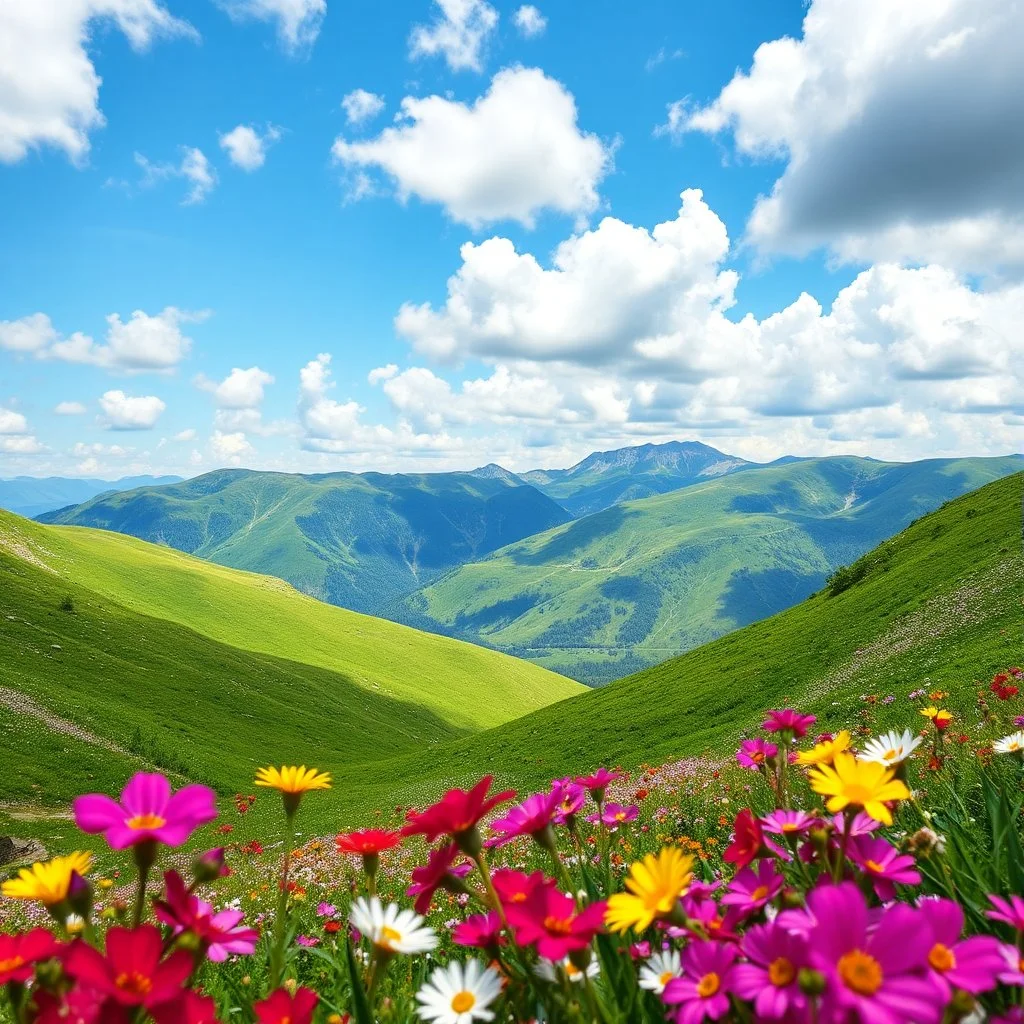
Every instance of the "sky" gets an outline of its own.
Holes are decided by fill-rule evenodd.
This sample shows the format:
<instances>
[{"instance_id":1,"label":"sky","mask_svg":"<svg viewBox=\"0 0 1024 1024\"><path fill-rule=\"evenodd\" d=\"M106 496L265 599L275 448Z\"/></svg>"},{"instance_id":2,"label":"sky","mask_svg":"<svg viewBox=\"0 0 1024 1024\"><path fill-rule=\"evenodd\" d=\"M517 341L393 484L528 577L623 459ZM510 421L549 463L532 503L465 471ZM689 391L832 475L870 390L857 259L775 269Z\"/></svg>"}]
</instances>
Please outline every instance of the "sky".
<instances>
[{"instance_id":1,"label":"sky","mask_svg":"<svg viewBox=\"0 0 1024 1024\"><path fill-rule=\"evenodd\" d=\"M538 0L536 5L474 0L7 0L0 7L0 476L196 474L224 466L308 472L453 470L496 462L516 470L570 465L593 450L692 438L750 459L845 453L898 459L1024 452L1024 61L1024 4L1013 0L692 0Z\"/></svg>"}]
</instances>

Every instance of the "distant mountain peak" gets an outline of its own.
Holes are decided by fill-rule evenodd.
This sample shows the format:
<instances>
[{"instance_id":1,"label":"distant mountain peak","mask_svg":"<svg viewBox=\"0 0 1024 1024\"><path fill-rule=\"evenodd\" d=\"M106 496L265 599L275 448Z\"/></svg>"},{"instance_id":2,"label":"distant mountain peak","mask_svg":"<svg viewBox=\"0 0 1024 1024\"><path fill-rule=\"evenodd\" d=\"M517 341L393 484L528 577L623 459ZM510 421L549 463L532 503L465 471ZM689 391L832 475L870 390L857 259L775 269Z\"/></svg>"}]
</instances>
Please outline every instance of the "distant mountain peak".
<instances>
[{"instance_id":1,"label":"distant mountain peak","mask_svg":"<svg viewBox=\"0 0 1024 1024\"><path fill-rule=\"evenodd\" d=\"M516 474L493 462L469 471L469 475L483 479L499 479L510 483L519 485L523 483L522 479Z\"/></svg>"}]
</instances>

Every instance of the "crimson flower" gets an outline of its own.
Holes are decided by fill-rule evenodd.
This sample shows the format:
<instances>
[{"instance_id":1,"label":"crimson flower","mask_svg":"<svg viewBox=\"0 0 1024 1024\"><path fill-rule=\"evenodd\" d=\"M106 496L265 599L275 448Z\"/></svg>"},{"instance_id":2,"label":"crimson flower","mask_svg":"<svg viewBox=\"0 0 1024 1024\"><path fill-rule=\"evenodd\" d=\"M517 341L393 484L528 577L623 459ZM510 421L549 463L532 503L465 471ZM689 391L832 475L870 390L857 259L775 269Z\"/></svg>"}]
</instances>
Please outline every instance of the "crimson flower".
<instances>
[{"instance_id":1,"label":"crimson flower","mask_svg":"<svg viewBox=\"0 0 1024 1024\"><path fill-rule=\"evenodd\" d=\"M56 956L62 947L50 932L43 928L36 928L21 934L0 934L0 987L10 982L24 982L32 976L34 963Z\"/></svg>"},{"instance_id":2,"label":"crimson flower","mask_svg":"<svg viewBox=\"0 0 1024 1024\"><path fill-rule=\"evenodd\" d=\"M65 959L65 973L123 1006L143 1006L148 1009L173 998L179 993L181 985L193 970L193 955L183 949L175 952L161 962L162 942L160 931L153 925L145 924L133 929L114 927L108 931L106 941L106 955L80 941L72 945Z\"/></svg>"},{"instance_id":3,"label":"crimson flower","mask_svg":"<svg viewBox=\"0 0 1024 1024\"><path fill-rule=\"evenodd\" d=\"M204 996L187 989L179 997L153 1008L151 1014L156 1024L219 1024L216 1013L216 1002L210 997Z\"/></svg>"},{"instance_id":4,"label":"crimson flower","mask_svg":"<svg viewBox=\"0 0 1024 1024\"><path fill-rule=\"evenodd\" d=\"M464 852L472 856L479 855L481 844L477 826L482 817L496 806L513 798L516 794L511 789L487 796L493 778L489 774L479 781L471 790L451 789L436 803L421 812L410 811L407 817L407 825L401 830L404 836L423 834L430 843L443 834L450 835Z\"/></svg>"},{"instance_id":5,"label":"crimson flower","mask_svg":"<svg viewBox=\"0 0 1024 1024\"><path fill-rule=\"evenodd\" d=\"M543 872L538 870L529 875L521 872L509 869L499 869L492 874L492 883L502 904L506 908L511 905L524 903L539 888L555 888L557 882L544 876Z\"/></svg>"},{"instance_id":6,"label":"crimson flower","mask_svg":"<svg viewBox=\"0 0 1024 1024\"><path fill-rule=\"evenodd\" d=\"M457 924L453 932L453 941L458 945L489 949L496 947L503 941L501 920L496 911L490 911L485 914L474 915Z\"/></svg>"},{"instance_id":7,"label":"crimson flower","mask_svg":"<svg viewBox=\"0 0 1024 1024\"><path fill-rule=\"evenodd\" d=\"M506 916L509 923L515 930L517 942L521 945L533 945L540 956L553 961L561 961L572 952L585 949L602 928L606 901L595 902L577 914L573 899L551 887L540 886L523 902L506 906Z\"/></svg>"},{"instance_id":8,"label":"crimson flower","mask_svg":"<svg viewBox=\"0 0 1024 1024\"><path fill-rule=\"evenodd\" d=\"M805 736L810 726L816 722L816 716L802 714L792 709L770 710L761 726L765 731L790 734L796 738L801 738Z\"/></svg>"},{"instance_id":9,"label":"crimson flower","mask_svg":"<svg viewBox=\"0 0 1024 1024\"><path fill-rule=\"evenodd\" d=\"M457 865L453 862L462 854L456 844L454 843L430 851L427 864L416 868L412 872L412 883L406 891L406 895L416 896L414 906L417 913L424 915L429 911L433 895L439 887L455 893L465 891L460 879L470 872L472 866L466 863Z\"/></svg>"},{"instance_id":10,"label":"crimson flower","mask_svg":"<svg viewBox=\"0 0 1024 1024\"><path fill-rule=\"evenodd\" d=\"M338 835L335 840L337 851L341 854L357 855L361 856L379 854L384 851L394 848L401 843L402 837L400 833L387 830L375 829L367 829Z\"/></svg>"},{"instance_id":11,"label":"crimson flower","mask_svg":"<svg viewBox=\"0 0 1024 1024\"><path fill-rule=\"evenodd\" d=\"M211 905L201 900L190 892L177 872L168 870L165 874L165 899L155 902L156 917L163 923L172 927L176 933L187 931L199 938L211 961L222 962L231 954L252 954L259 939L259 931L241 926L243 915L241 911L230 909L214 912Z\"/></svg>"},{"instance_id":12,"label":"crimson flower","mask_svg":"<svg viewBox=\"0 0 1024 1024\"><path fill-rule=\"evenodd\" d=\"M170 846L181 846L196 828L214 819L217 815L214 791L205 786L193 783L172 794L169 781L162 774L139 773L133 776L122 792L120 804L106 795L92 794L79 797L73 803L75 821L78 828L87 833L105 833L108 844L114 849L122 849L147 841L160 842Z\"/></svg>"},{"instance_id":13,"label":"crimson flower","mask_svg":"<svg viewBox=\"0 0 1024 1024\"><path fill-rule=\"evenodd\" d=\"M128 1009L110 1000L105 1000L103 996L90 988L79 986L59 995L42 989L35 990L32 996L36 1014L31 1017L32 1024L132 1024Z\"/></svg>"},{"instance_id":14,"label":"crimson flower","mask_svg":"<svg viewBox=\"0 0 1024 1024\"><path fill-rule=\"evenodd\" d=\"M556 814L562 802L563 790L557 787L550 792L533 794L522 803L509 809L505 817L492 822L491 830L498 834L486 842L487 847L500 847L521 836L529 836L548 848L554 845L550 830Z\"/></svg>"},{"instance_id":15,"label":"crimson flower","mask_svg":"<svg viewBox=\"0 0 1024 1024\"><path fill-rule=\"evenodd\" d=\"M722 856L728 862L736 864L738 868L743 868L756 859L773 854L787 860L792 859L782 848L766 837L760 822L748 808L744 808L736 815L733 840Z\"/></svg>"},{"instance_id":16,"label":"crimson flower","mask_svg":"<svg viewBox=\"0 0 1024 1024\"><path fill-rule=\"evenodd\" d=\"M266 999L253 1004L259 1024L310 1024L318 999L318 994L304 987L299 987L292 995L285 988L279 988Z\"/></svg>"},{"instance_id":17,"label":"crimson flower","mask_svg":"<svg viewBox=\"0 0 1024 1024\"><path fill-rule=\"evenodd\" d=\"M639 808L635 805L624 805L616 803L607 803L602 806L599 813L595 813L587 816L587 821L593 823L603 823L607 828L615 829L624 824L634 821L639 813Z\"/></svg>"}]
</instances>

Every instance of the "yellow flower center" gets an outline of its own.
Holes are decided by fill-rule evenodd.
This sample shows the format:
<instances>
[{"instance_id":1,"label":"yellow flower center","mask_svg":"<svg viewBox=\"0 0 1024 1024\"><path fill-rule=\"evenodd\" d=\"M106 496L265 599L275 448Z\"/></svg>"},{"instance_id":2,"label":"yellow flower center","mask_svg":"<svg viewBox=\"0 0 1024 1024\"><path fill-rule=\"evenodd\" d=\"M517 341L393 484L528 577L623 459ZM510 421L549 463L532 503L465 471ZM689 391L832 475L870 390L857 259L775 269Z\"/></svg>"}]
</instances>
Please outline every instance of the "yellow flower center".
<instances>
[{"instance_id":1,"label":"yellow flower center","mask_svg":"<svg viewBox=\"0 0 1024 1024\"><path fill-rule=\"evenodd\" d=\"M897 749L888 749L883 756L883 760L888 761L894 759L897 755Z\"/></svg>"},{"instance_id":2,"label":"yellow flower center","mask_svg":"<svg viewBox=\"0 0 1024 1024\"><path fill-rule=\"evenodd\" d=\"M751 760L756 763L760 763L765 760L765 756L763 752L758 751L750 755Z\"/></svg>"},{"instance_id":3,"label":"yellow flower center","mask_svg":"<svg viewBox=\"0 0 1024 1024\"><path fill-rule=\"evenodd\" d=\"M873 792L869 787L858 782L847 782L842 793L848 802L859 805L863 805L871 801L873 797Z\"/></svg>"},{"instance_id":4,"label":"yellow flower center","mask_svg":"<svg viewBox=\"0 0 1024 1024\"><path fill-rule=\"evenodd\" d=\"M767 886L762 885L757 887L751 894L752 900L757 901L764 899L768 894L769 890Z\"/></svg>"},{"instance_id":5,"label":"yellow flower center","mask_svg":"<svg viewBox=\"0 0 1024 1024\"><path fill-rule=\"evenodd\" d=\"M571 933L572 923L572 918L557 918L552 915L548 915L544 920L544 927L546 931L560 935L567 935Z\"/></svg>"},{"instance_id":6,"label":"yellow flower center","mask_svg":"<svg viewBox=\"0 0 1024 1024\"><path fill-rule=\"evenodd\" d=\"M843 955L837 965L839 974L845 985L860 995L869 996L878 991L883 982L883 972L880 964L874 957L860 950L854 950Z\"/></svg>"},{"instance_id":7,"label":"yellow flower center","mask_svg":"<svg viewBox=\"0 0 1024 1024\"><path fill-rule=\"evenodd\" d=\"M16 970L24 965L25 961L21 956L16 955L6 959L0 960L0 973L4 973Z\"/></svg>"},{"instance_id":8,"label":"yellow flower center","mask_svg":"<svg viewBox=\"0 0 1024 1024\"><path fill-rule=\"evenodd\" d=\"M782 833L792 833L798 831L798 826L794 823L788 822L783 824L782 829Z\"/></svg>"},{"instance_id":9,"label":"yellow flower center","mask_svg":"<svg viewBox=\"0 0 1024 1024\"><path fill-rule=\"evenodd\" d=\"M940 972L946 972L956 967L956 958L953 950L941 943L936 943L932 948L928 956L928 960L931 967Z\"/></svg>"},{"instance_id":10,"label":"yellow flower center","mask_svg":"<svg viewBox=\"0 0 1024 1024\"><path fill-rule=\"evenodd\" d=\"M697 985L697 992L700 997L705 998L709 998L718 992L721 984L719 975L714 972L709 972L702 977Z\"/></svg>"},{"instance_id":11,"label":"yellow flower center","mask_svg":"<svg viewBox=\"0 0 1024 1024\"><path fill-rule=\"evenodd\" d=\"M614 816L616 821L621 821L625 820L626 816L625 812L619 810Z\"/></svg>"},{"instance_id":12,"label":"yellow flower center","mask_svg":"<svg viewBox=\"0 0 1024 1024\"><path fill-rule=\"evenodd\" d=\"M166 823L166 819L156 814L139 814L125 821L128 827L137 830L152 830L162 828Z\"/></svg>"},{"instance_id":13,"label":"yellow flower center","mask_svg":"<svg viewBox=\"0 0 1024 1024\"><path fill-rule=\"evenodd\" d=\"M151 979L136 971L131 972L123 972L116 977L115 982L116 987L127 993L139 996L145 996L149 994L152 988L152 983Z\"/></svg>"},{"instance_id":14,"label":"yellow flower center","mask_svg":"<svg viewBox=\"0 0 1024 1024\"><path fill-rule=\"evenodd\" d=\"M518 904L525 902L527 898L527 894L521 891L517 891L510 896L508 902Z\"/></svg>"},{"instance_id":15,"label":"yellow flower center","mask_svg":"<svg viewBox=\"0 0 1024 1024\"><path fill-rule=\"evenodd\" d=\"M451 1000L451 1008L454 1013L467 1013L476 1003L476 998L474 994L466 989L457 993Z\"/></svg>"},{"instance_id":16,"label":"yellow flower center","mask_svg":"<svg viewBox=\"0 0 1024 1024\"><path fill-rule=\"evenodd\" d=\"M796 976L796 969L793 963L784 957L779 957L770 964L768 970L768 977L771 984L780 987L788 985L793 981Z\"/></svg>"},{"instance_id":17,"label":"yellow flower center","mask_svg":"<svg viewBox=\"0 0 1024 1024\"><path fill-rule=\"evenodd\" d=\"M663 987L667 985L670 980L674 977L673 971L664 971L659 977L659 984Z\"/></svg>"},{"instance_id":18,"label":"yellow flower center","mask_svg":"<svg viewBox=\"0 0 1024 1024\"><path fill-rule=\"evenodd\" d=\"M401 940L402 936L400 932L386 925L381 927L380 945L389 946Z\"/></svg>"},{"instance_id":19,"label":"yellow flower center","mask_svg":"<svg viewBox=\"0 0 1024 1024\"><path fill-rule=\"evenodd\" d=\"M884 873L884 867L875 860L869 859L864 862L864 866L870 871L874 873Z\"/></svg>"}]
</instances>

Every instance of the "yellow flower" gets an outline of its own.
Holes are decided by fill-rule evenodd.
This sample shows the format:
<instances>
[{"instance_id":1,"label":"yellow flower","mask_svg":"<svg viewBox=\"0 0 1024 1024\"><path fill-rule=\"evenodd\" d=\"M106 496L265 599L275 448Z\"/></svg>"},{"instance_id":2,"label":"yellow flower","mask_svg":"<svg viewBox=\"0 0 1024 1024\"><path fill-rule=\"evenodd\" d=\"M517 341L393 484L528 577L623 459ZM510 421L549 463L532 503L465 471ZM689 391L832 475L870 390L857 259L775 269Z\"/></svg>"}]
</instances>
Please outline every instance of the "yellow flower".
<instances>
[{"instance_id":1,"label":"yellow flower","mask_svg":"<svg viewBox=\"0 0 1024 1024\"><path fill-rule=\"evenodd\" d=\"M809 751L802 751L797 754L796 763L803 765L831 765L837 753L849 750L851 739L850 731L842 730L832 739L819 743Z\"/></svg>"},{"instance_id":2,"label":"yellow flower","mask_svg":"<svg viewBox=\"0 0 1024 1024\"><path fill-rule=\"evenodd\" d=\"M623 932L633 926L638 932L646 929L657 919L669 916L675 909L682 894L687 890L692 878L693 857L682 853L677 847L666 847L657 854L649 854L640 861L632 864L625 885L628 892L615 894L610 897L605 916L605 923L612 931Z\"/></svg>"},{"instance_id":3,"label":"yellow flower","mask_svg":"<svg viewBox=\"0 0 1024 1024\"><path fill-rule=\"evenodd\" d=\"M832 766L822 765L809 772L809 781L813 792L829 797L826 804L829 811L839 812L850 806L861 807L869 816L886 825L892 825L892 816L885 803L889 801L908 799L911 793L903 782L895 778L893 770L878 763L859 761L849 752L841 752L836 755Z\"/></svg>"},{"instance_id":4,"label":"yellow flower","mask_svg":"<svg viewBox=\"0 0 1024 1024\"><path fill-rule=\"evenodd\" d=\"M331 777L329 773L323 773L313 769L308 769L303 765L299 766L269 767L258 769L254 784L276 789L285 794L302 794L310 790L331 789Z\"/></svg>"},{"instance_id":5,"label":"yellow flower","mask_svg":"<svg viewBox=\"0 0 1024 1024\"><path fill-rule=\"evenodd\" d=\"M54 858L47 862L38 862L19 871L18 876L3 883L2 892L5 897L17 899L38 900L48 907L63 902L67 896L73 872L83 876L91 866L93 857L89 853L77 851L69 855Z\"/></svg>"}]
</instances>

